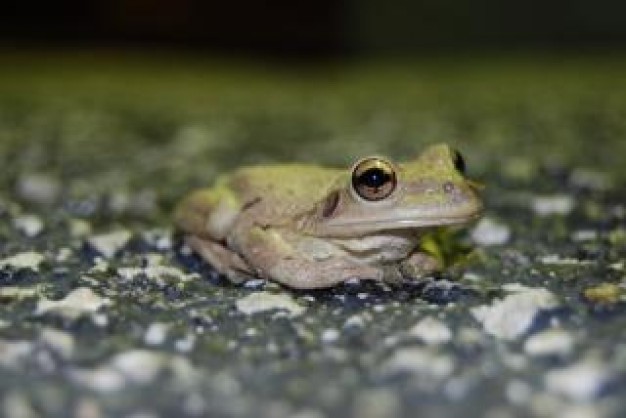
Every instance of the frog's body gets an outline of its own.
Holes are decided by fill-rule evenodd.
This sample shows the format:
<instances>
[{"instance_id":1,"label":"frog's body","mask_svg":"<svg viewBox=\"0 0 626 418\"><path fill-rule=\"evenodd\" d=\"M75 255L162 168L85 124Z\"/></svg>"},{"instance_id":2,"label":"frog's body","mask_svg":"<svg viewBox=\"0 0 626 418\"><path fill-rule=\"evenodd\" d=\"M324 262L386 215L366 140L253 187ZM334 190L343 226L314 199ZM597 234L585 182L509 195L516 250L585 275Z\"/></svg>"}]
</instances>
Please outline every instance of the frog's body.
<instances>
[{"instance_id":1,"label":"frog's body","mask_svg":"<svg viewBox=\"0 0 626 418\"><path fill-rule=\"evenodd\" d=\"M415 162L395 165L378 158L363 160L350 171L296 164L246 167L220 178L212 188L196 191L183 200L176 211L176 224L185 233L188 244L218 270L234 281L253 276L274 280L295 288L315 288L328 287L351 278L395 281L405 276L422 276L441 268L435 259L417 250L421 234L433 227L463 223L477 217L481 209L481 203L471 183L465 179L459 169L459 155L445 144L429 147Z\"/></svg>"}]
</instances>

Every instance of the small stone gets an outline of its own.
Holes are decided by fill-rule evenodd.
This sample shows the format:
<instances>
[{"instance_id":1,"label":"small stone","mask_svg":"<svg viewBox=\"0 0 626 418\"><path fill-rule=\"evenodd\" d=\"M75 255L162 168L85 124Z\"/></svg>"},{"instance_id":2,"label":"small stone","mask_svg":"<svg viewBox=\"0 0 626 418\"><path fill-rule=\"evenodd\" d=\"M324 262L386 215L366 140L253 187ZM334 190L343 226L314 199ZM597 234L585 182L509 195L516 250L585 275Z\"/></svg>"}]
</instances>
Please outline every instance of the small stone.
<instances>
[{"instance_id":1,"label":"small stone","mask_svg":"<svg viewBox=\"0 0 626 418\"><path fill-rule=\"evenodd\" d=\"M199 273L192 273L188 274L177 268L170 266L150 265L144 268L134 267L126 267L117 269L118 275L125 280L132 280L136 277L142 274L152 280L164 280L168 278L172 278L181 282L185 282L200 278Z\"/></svg>"},{"instance_id":2,"label":"small stone","mask_svg":"<svg viewBox=\"0 0 626 418\"><path fill-rule=\"evenodd\" d=\"M601 191L605 191L611 188L613 184L611 177L607 173L589 170L590 169L577 168L572 173L570 177L570 182L574 185L578 187Z\"/></svg>"},{"instance_id":3,"label":"small stone","mask_svg":"<svg viewBox=\"0 0 626 418\"><path fill-rule=\"evenodd\" d=\"M13 268L17 270L22 269L30 269L34 271L39 271L40 265L44 262L45 258L41 253L31 251L16 254L10 257L0 260L0 269L3 268L9 267Z\"/></svg>"},{"instance_id":4,"label":"small stone","mask_svg":"<svg viewBox=\"0 0 626 418\"><path fill-rule=\"evenodd\" d=\"M84 368L75 368L69 371L70 379L76 384L101 393L110 393L120 391L128 385L144 385L153 382L159 374L167 369L171 370L180 383L187 383L192 380L193 368L185 359L147 350L135 349L120 353L111 358L106 364L92 369Z\"/></svg>"},{"instance_id":5,"label":"small stone","mask_svg":"<svg viewBox=\"0 0 626 418\"><path fill-rule=\"evenodd\" d=\"M286 311L291 317L300 316L306 309L306 308L296 303L292 297L286 294L276 294L265 291L252 293L236 301L236 306L239 311L245 314L250 315L262 312L277 310Z\"/></svg>"},{"instance_id":6,"label":"small stone","mask_svg":"<svg viewBox=\"0 0 626 418\"><path fill-rule=\"evenodd\" d=\"M62 263L67 262L73 254L73 252L71 248L67 247L63 247L58 250L56 257L55 258L56 262Z\"/></svg>"},{"instance_id":7,"label":"small stone","mask_svg":"<svg viewBox=\"0 0 626 418\"><path fill-rule=\"evenodd\" d=\"M420 339L428 345L434 345L445 344L451 340L452 334L449 328L442 322L432 317L426 317L408 330L407 334L412 337L416 337Z\"/></svg>"},{"instance_id":8,"label":"small stone","mask_svg":"<svg viewBox=\"0 0 626 418\"><path fill-rule=\"evenodd\" d=\"M180 339L175 342L175 346L177 351L185 353L191 352L195 346L196 338L194 334L188 334L182 339Z\"/></svg>"},{"instance_id":9,"label":"small stone","mask_svg":"<svg viewBox=\"0 0 626 418\"><path fill-rule=\"evenodd\" d=\"M597 397L610 381L613 376L609 366L595 359L585 359L577 363L567 367L550 371L544 376L544 382L547 389L551 392L562 395L572 400L582 402L592 400Z\"/></svg>"},{"instance_id":10,"label":"small stone","mask_svg":"<svg viewBox=\"0 0 626 418\"><path fill-rule=\"evenodd\" d=\"M27 201L39 204L52 204L57 198L60 191L60 184L58 180L50 175L41 173L42 174L32 174L21 176L18 180L16 189L19 197Z\"/></svg>"},{"instance_id":11,"label":"small stone","mask_svg":"<svg viewBox=\"0 0 626 418\"><path fill-rule=\"evenodd\" d=\"M87 239L87 243L105 258L110 259L114 257L118 253L127 245L132 235L130 231L126 230L120 230L92 236Z\"/></svg>"},{"instance_id":12,"label":"small stone","mask_svg":"<svg viewBox=\"0 0 626 418\"><path fill-rule=\"evenodd\" d=\"M0 298L13 299L18 300L22 300L26 298L29 298L38 296L41 290L38 286L28 287L8 286L0 287Z\"/></svg>"},{"instance_id":13,"label":"small stone","mask_svg":"<svg viewBox=\"0 0 626 418\"><path fill-rule=\"evenodd\" d=\"M32 238L38 236L42 232L44 228L44 224L42 219L35 215L23 215L17 217L13 219L13 226L27 237Z\"/></svg>"},{"instance_id":14,"label":"small stone","mask_svg":"<svg viewBox=\"0 0 626 418\"><path fill-rule=\"evenodd\" d=\"M590 260L582 260L570 258L563 258L558 255L554 254L543 256L538 259L542 264L551 265L567 266L568 265L589 265L594 263Z\"/></svg>"},{"instance_id":15,"label":"small stone","mask_svg":"<svg viewBox=\"0 0 626 418\"><path fill-rule=\"evenodd\" d=\"M76 405L74 409L74 418L101 418L105 416L99 404L93 399L84 398L78 400Z\"/></svg>"},{"instance_id":16,"label":"small stone","mask_svg":"<svg viewBox=\"0 0 626 418\"><path fill-rule=\"evenodd\" d=\"M51 328L46 328L41 332L40 341L46 346L50 348L64 359L67 360L73 356L75 347L75 342L74 338L71 334Z\"/></svg>"},{"instance_id":17,"label":"small stone","mask_svg":"<svg viewBox=\"0 0 626 418\"><path fill-rule=\"evenodd\" d=\"M252 279L248 280L243 283L243 287L247 288L248 289L260 289L265 286L266 281L263 279Z\"/></svg>"},{"instance_id":18,"label":"small stone","mask_svg":"<svg viewBox=\"0 0 626 418\"><path fill-rule=\"evenodd\" d=\"M67 294L65 298L57 301L53 301L45 299L39 301L35 314L40 315L52 312L60 314L71 319L75 319L84 314L94 313L104 306L110 305L111 301L107 298L103 298L94 293L90 288L80 287Z\"/></svg>"},{"instance_id":19,"label":"small stone","mask_svg":"<svg viewBox=\"0 0 626 418\"><path fill-rule=\"evenodd\" d=\"M510 228L503 224L497 222L490 218L482 218L479 222L471 231L471 238L476 244L485 246L502 245L509 241L511 234Z\"/></svg>"},{"instance_id":20,"label":"small stone","mask_svg":"<svg viewBox=\"0 0 626 418\"><path fill-rule=\"evenodd\" d=\"M596 286L587 288L583 291L583 297L590 302L598 304L615 304L621 300L623 291L619 286L613 283L602 283Z\"/></svg>"},{"instance_id":21,"label":"small stone","mask_svg":"<svg viewBox=\"0 0 626 418\"><path fill-rule=\"evenodd\" d=\"M524 350L526 354L533 356L540 356L559 355L563 356L568 355L573 351L574 343L574 339L571 334L561 329L550 329L533 335L527 339L524 345Z\"/></svg>"},{"instance_id":22,"label":"small stone","mask_svg":"<svg viewBox=\"0 0 626 418\"><path fill-rule=\"evenodd\" d=\"M393 417L402 416L402 409L401 402L397 394L390 390L386 389L370 389L361 392L357 395L353 405L353 411L352 416L362 418L370 418Z\"/></svg>"},{"instance_id":23,"label":"small stone","mask_svg":"<svg viewBox=\"0 0 626 418\"><path fill-rule=\"evenodd\" d=\"M540 216L559 215L568 215L574 208L574 199L568 195L553 195L551 196L537 196L532 201L532 208L535 213Z\"/></svg>"},{"instance_id":24,"label":"small stone","mask_svg":"<svg viewBox=\"0 0 626 418\"><path fill-rule=\"evenodd\" d=\"M321 337L321 341L324 343L328 344L336 342L339 338L341 334L340 333L337 329L331 328L323 331Z\"/></svg>"},{"instance_id":25,"label":"small stone","mask_svg":"<svg viewBox=\"0 0 626 418\"><path fill-rule=\"evenodd\" d=\"M74 238L83 238L90 234L92 230L91 225L89 222L83 219L71 219L69 222L69 231L70 235Z\"/></svg>"},{"instance_id":26,"label":"small stone","mask_svg":"<svg viewBox=\"0 0 626 418\"><path fill-rule=\"evenodd\" d=\"M2 400L2 415L6 417L15 418L37 418L40 416L34 409L25 395L16 391L12 391L5 394Z\"/></svg>"},{"instance_id":27,"label":"small stone","mask_svg":"<svg viewBox=\"0 0 626 418\"><path fill-rule=\"evenodd\" d=\"M496 337L507 340L513 340L519 337L529 330L535 318L540 311L556 308L558 304L556 297L545 288L533 288L521 286L510 286L504 289L515 292L501 299L497 299L493 304L474 307L470 311L476 320L480 322L486 332Z\"/></svg>"},{"instance_id":28,"label":"small stone","mask_svg":"<svg viewBox=\"0 0 626 418\"><path fill-rule=\"evenodd\" d=\"M96 257L94 260L94 266L93 266L89 269L89 273L104 273L108 272L109 268L110 267L108 262L101 257Z\"/></svg>"},{"instance_id":29,"label":"small stone","mask_svg":"<svg viewBox=\"0 0 626 418\"><path fill-rule=\"evenodd\" d=\"M509 382L506 386L505 390L505 394L507 398L512 404L521 406L527 404L532 395L532 390L530 386L526 383L522 381L518 380L514 380Z\"/></svg>"},{"instance_id":30,"label":"small stone","mask_svg":"<svg viewBox=\"0 0 626 418\"><path fill-rule=\"evenodd\" d=\"M10 369L16 369L20 367L31 358L35 349L34 344L29 341L15 341L1 340L0 338L0 365Z\"/></svg>"},{"instance_id":31,"label":"small stone","mask_svg":"<svg viewBox=\"0 0 626 418\"><path fill-rule=\"evenodd\" d=\"M133 383L142 384L146 384L153 381L166 364L167 357L161 353L138 349L134 349L118 354L111 359L109 363L111 367L122 373L124 377Z\"/></svg>"},{"instance_id":32,"label":"small stone","mask_svg":"<svg viewBox=\"0 0 626 418\"><path fill-rule=\"evenodd\" d=\"M343 326L344 329L363 329L365 326L365 319L360 315L351 315L345 322Z\"/></svg>"},{"instance_id":33,"label":"small stone","mask_svg":"<svg viewBox=\"0 0 626 418\"><path fill-rule=\"evenodd\" d=\"M70 370L69 375L70 379L77 385L84 388L103 393L111 393L116 392L124 388L126 381L123 375L117 371L103 366L103 367L92 369L76 369Z\"/></svg>"},{"instance_id":34,"label":"small stone","mask_svg":"<svg viewBox=\"0 0 626 418\"><path fill-rule=\"evenodd\" d=\"M150 245L160 251L164 251L168 250L172 248L172 232L167 229L152 229L154 230L149 230L142 233L143 239Z\"/></svg>"},{"instance_id":35,"label":"small stone","mask_svg":"<svg viewBox=\"0 0 626 418\"><path fill-rule=\"evenodd\" d=\"M418 374L422 374L434 378L442 379L447 377L451 374L455 367L454 360L448 356L429 349L418 347L411 347L409 348L401 348L394 352L389 359L383 363L382 369L384 374L392 374L400 372L408 372Z\"/></svg>"},{"instance_id":36,"label":"small stone","mask_svg":"<svg viewBox=\"0 0 626 418\"><path fill-rule=\"evenodd\" d=\"M579 231L575 231L572 235L572 239L577 242L585 242L597 240L599 235L598 231L592 230L577 230Z\"/></svg>"},{"instance_id":37,"label":"small stone","mask_svg":"<svg viewBox=\"0 0 626 418\"><path fill-rule=\"evenodd\" d=\"M144 343L148 345L160 345L164 343L167 336L168 325L163 323L157 322L150 324L144 335Z\"/></svg>"}]
</instances>

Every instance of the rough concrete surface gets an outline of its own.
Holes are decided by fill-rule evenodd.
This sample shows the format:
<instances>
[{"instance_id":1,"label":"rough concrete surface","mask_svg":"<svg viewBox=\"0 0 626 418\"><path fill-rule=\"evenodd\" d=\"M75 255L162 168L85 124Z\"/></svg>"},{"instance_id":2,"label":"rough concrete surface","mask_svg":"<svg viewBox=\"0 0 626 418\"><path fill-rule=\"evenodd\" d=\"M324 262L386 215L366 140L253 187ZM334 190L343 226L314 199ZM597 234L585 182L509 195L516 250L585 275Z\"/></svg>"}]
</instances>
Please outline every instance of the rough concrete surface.
<instances>
[{"instance_id":1,"label":"rough concrete surface","mask_svg":"<svg viewBox=\"0 0 626 418\"><path fill-rule=\"evenodd\" d=\"M626 414L626 77L626 61L615 57L451 59L310 69L234 64L181 56L140 58L122 54L54 56L7 54L0 56L0 415L10 417L238 417L537 416L617 417ZM211 182L218 174L242 164L295 160L346 166L362 154L381 153L396 159L414 155L428 143L446 141L464 151L470 176L485 184L486 217L458 238L475 249L472 263L431 279L396 287L353 281L325 291L295 291L257 280L231 285L182 245L172 228L170 212L183 193Z\"/></svg>"}]
</instances>

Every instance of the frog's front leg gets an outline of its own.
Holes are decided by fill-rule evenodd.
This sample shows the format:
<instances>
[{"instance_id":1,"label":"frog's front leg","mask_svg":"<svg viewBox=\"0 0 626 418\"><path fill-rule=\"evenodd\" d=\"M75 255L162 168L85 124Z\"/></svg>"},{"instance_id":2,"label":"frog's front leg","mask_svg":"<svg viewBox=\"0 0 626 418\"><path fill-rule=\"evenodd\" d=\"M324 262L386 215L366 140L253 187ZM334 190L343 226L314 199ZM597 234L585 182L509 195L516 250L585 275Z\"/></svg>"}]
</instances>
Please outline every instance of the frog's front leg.
<instances>
[{"instance_id":1,"label":"frog's front leg","mask_svg":"<svg viewBox=\"0 0 626 418\"><path fill-rule=\"evenodd\" d=\"M400 272L405 278L416 279L422 278L441 271L443 267L439 259L427 253L418 251L413 253L406 259L400 263Z\"/></svg>"},{"instance_id":2,"label":"frog's front leg","mask_svg":"<svg viewBox=\"0 0 626 418\"><path fill-rule=\"evenodd\" d=\"M242 253L249 265L254 266L259 276L278 282L292 288L305 289L327 288L353 278L369 280L383 280L384 272L382 268L358 263L347 258L335 255L315 258L310 254L295 249L276 231L271 228L254 227L250 229L245 239L238 243Z\"/></svg>"},{"instance_id":3,"label":"frog's front leg","mask_svg":"<svg viewBox=\"0 0 626 418\"><path fill-rule=\"evenodd\" d=\"M190 235L185 238L185 243L220 273L225 275L232 283L240 283L249 278L254 277L254 273L240 256L219 243L208 239L204 239L196 236Z\"/></svg>"}]
</instances>

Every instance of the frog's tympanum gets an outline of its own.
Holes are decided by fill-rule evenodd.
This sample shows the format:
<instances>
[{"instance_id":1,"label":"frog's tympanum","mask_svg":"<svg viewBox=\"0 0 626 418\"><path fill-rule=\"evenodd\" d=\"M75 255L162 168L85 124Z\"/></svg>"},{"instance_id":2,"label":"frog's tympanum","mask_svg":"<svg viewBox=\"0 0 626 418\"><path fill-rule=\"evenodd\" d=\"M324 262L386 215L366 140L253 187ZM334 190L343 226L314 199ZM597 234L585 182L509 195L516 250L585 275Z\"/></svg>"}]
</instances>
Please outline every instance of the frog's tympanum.
<instances>
[{"instance_id":1,"label":"frog's tympanum","mask_svg":"<svg viewBox=\"0 0 626 418\"><path fill-rule=\"evenodd\" d=\"M180 203L175 215L177 226L184 234L186 243L203 258L232 281L238 282L251 277L261 277L295 288L305 289L329 287L352 278L394 282L422 277L440 270L442 266L438 259L420 250L420 237L438 227L463 224L475 219L480 215L482 205L474 183L464 177L465 165L462 156L446 144L430 146L412 162L398 163L377 156L360 159L348 171L310 165L292 164L245 167L219 178L213 187L193 192Z\"/></svg>"}]
</instances>

